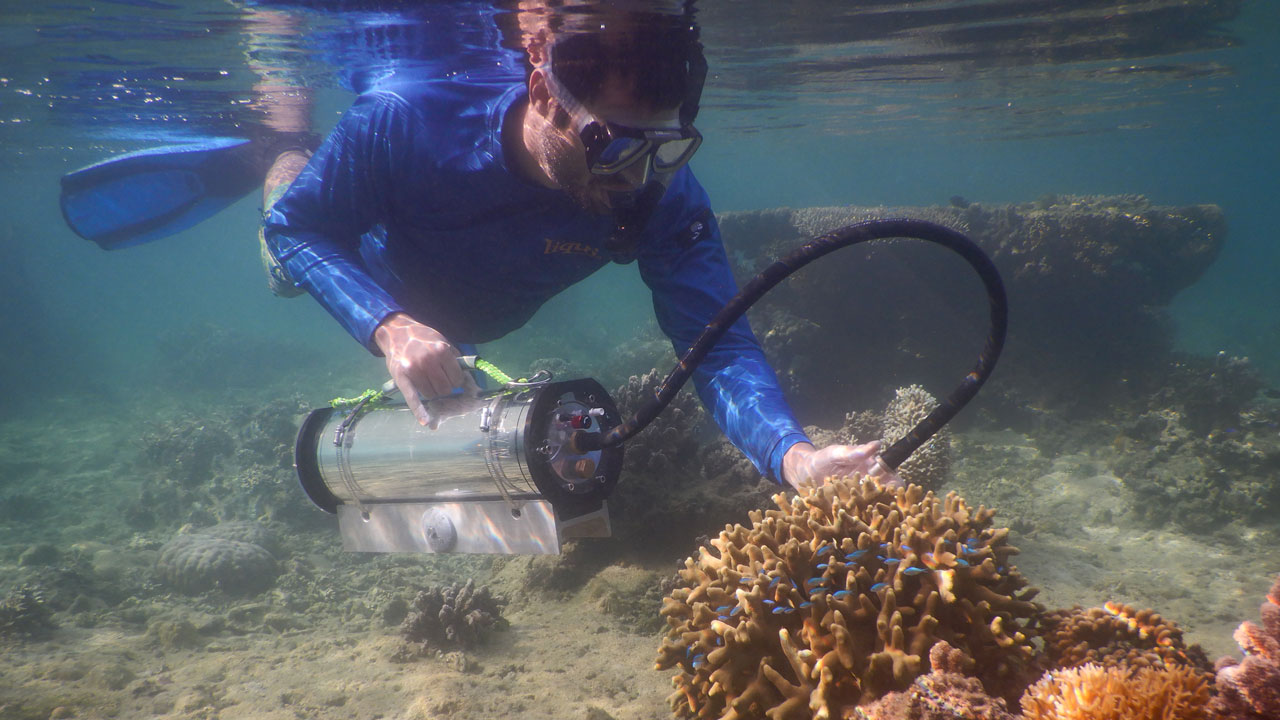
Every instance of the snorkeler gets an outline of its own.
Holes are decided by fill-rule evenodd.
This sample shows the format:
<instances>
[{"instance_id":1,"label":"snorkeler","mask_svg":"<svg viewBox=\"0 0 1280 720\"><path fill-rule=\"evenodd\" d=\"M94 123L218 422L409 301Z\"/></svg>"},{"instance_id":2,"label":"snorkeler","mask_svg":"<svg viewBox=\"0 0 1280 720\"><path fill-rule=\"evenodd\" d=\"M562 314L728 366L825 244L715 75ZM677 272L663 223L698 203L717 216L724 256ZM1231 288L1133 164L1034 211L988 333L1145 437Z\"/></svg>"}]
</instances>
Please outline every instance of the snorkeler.
<instances>
[{"instance_id":1,"label":"snorkeler","mask_svg":"<svg viewBox=\"0 0 1280 720\"><path fill-rule=\"evenodd\" d=\"M669 0L603 5L581 2L558 8L527 0L514 17L519 39L493 51L491 59L445 73L405 64L375 76L312 155L304 148L286 148L277 156L264 189L263 257L273 289L282 296L309 292L369 351L384 356L389 373L421 423L432 421L422 400L476 387L459 365L460 347L492 341L524 325L546 300L610 262L635 263L651 291L659 325L682 353L737 290L707 195L687 165L703 139L695 126L706 68L691 2ZM728 438L768 477L798 488L830 477L876 471L879 443L815 448L790 410L746 318L737 320L692 375L699 395Z\"/></svg>"}]
</instances>

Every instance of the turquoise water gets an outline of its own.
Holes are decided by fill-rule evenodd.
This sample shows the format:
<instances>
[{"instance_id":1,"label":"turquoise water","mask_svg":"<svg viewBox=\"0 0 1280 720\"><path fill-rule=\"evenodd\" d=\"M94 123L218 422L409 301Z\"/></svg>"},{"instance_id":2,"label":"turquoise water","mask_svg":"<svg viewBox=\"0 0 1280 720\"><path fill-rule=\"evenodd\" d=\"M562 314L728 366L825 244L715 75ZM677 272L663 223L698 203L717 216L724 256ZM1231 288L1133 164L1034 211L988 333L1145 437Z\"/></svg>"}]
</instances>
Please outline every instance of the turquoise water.
<instances>
[{"instance_id":1,"label":"turquoise water","mask_svg":"<svg viewBox=\"0 0 1280 720\"><path fill-rule=\"evenodd\" d=\"M1197 351L1249 355L1270 378L1280 377L1271 272L1277 258L1268 223L1279 151L1273 128L1280 72L1272 42L1279 17L1267 2L1244 2L1228 21L1187 30L1153 13L1149 37L1173 37L1160 48L1123 47L1133 52L1108 58L1101 39L1098 56L1074 63L1051 56L1039 65L1001 55L1010 48L973 42L964 61L921 62L948 26L902 31L856 18L833 29L822 24L822 12L776 13L762 3L702 12L712 72L699 123L708 139L693 166L721 210L844 204L939 205L955 194L979 202L1029 201L1043 194L1145 194L1158 204L1219 202L1230 220L1230 239L1220 259L1172 306L1180 344ZM119 151L191 135L204 126L229 134L249 119L234 116L252 81L235 31L238 10L218 3L65 5L41 11L6 2L0 162L11 190L3 198L7 305L28 310L5 317L6 335L30 339L5 357L4 381L14 387L46 386L69 392L146 383L158 333L190 323L211 322L255 334L281 333L336 359L352 359L360 353L305 301L279 302L262 293L253 246L255 197L199 227L153 246L108 254L74 238L61 223L56 208L56 177ZM332 67L313 55L308 75L322 90L315 123L321 130L348 102ZM628 284L613 310L641 319L648 312L643 291L628 268L610 268L601 282ZM1027 42L1054 43L1058 26L1036 27L1030 17ZM849 42L829 35L866 26L882 35ZM867 54L893 58L885 67L855 64ZM1080 32L1104 34L1114 20L1099 19ZM1235 3L1203 3L1231 15ZM878 3L873 10L921 7ZM303 13L323 27L323 13Z\"/></svg>"},{"instance_id":2,"label":"turquoise water","mask_svg":"<svg viewBox=\"0 0 1280 720\"><path fill-rule=\"evenodd\" d=\"M108 253L72 234L59 215L58 179L69 171L127 151L209 134L240 135L258 126L247 56L288 61L315 94L313 125L323 133L352 100L347 62L388 59L351 38L383 38L387 17L376 2L293 8L305 33L245 41L249 8L213 0L28 3L0 0L0 302L0 394L0 600L22 582L46 586L60 627L49 646L0 638L22 661L0 677L0 719L49 716L58 698L85 716L245 717L378 717L600 717L666 717L667 680L650 671L653 623L622 612L601 587L638 587L647 600L697 538L766 501L754 477L729 481L673 471L653 493L618 498L641 517L663 494L706 493L675 503L655 542L615 517L623 541L552 567L492 561L352 557L338 552L335 528L298 494L288 462L251 446L254 438L288 443L299 410L382 383L386 370L308 298L273 298L263 279L257 244L259 198L253 193L189 231L146 245ZM1208 436L1266 433L1265 457L1237 465L1264 471L1228 481L1277 499L1274 388L1280 386L1280 253L1273 222L1280 151L1274 119L1280 111L1280 7L1271 1L898 2L707 0L699 15L711 70L698 124L706 139L692 166L720 212L829 206L948 207L957 198L991 207L1054 195L1144 195L1157 206L1218 204L1230 228L1221 254L1165 308L1175 346L1208 364L1215 354L1248 357L1271 399L1252 426L1216 425ZM999 394L1000 367L990 388L959 421L953 488L1001 510L1025 553L1020 565L1051 607L1116 599L1153 606L1182 622L1214 655L1232 651L1231 628L1253 612L1275 573L1275 520L1238 513L1221 527L1190 528L1141 512L1124 480L1126 452L1149 441L1126 423L1130 406L1088 417ZM611 266L547 304L530 325L481 351L514 375L539 358L563 358L611 388L648 369L656 328L647 291L631 266ZM380 618L398 590L470 577L525 595L507 607L514 624L507 656L492 650L471 675L448 665L389 665L396 630ZM253 518L288 529L290 566L276 591L247 600L172 597L152 571L158 549L183 527ZM99 663L129 668L124 684L55 686L82 643L106 648ZM165 453L207 430L233 437L212 471L201 476ZM858 363L822 357L806 380L891 394L894 383L860 372ZM281 662L290 674L315 675L324 692L274 685L258 699L229 707L211 686L249 692ZM893 322L895 308L869 304L846 308L850 329L871 334ZM1159 469L1173 489L1205 446L1180 436L1177 456ZM62 581L21 558L44 542L93 566L51 563ZM202 640L150 645L162 622L191 617ZM938 280L926 296L968 302L972 291ZM358 655L370 668L346 685L341 669ZM536 675L545 655L564 663L568 673ZM576 681L616 662L619 680ZM822 418L839 417L858 408L828 407ZM966 318L940 299L939 315ZM1078 357L1106 366L1084 346ZM106 707L84 697L104 692ZM972 359L956 358L957 377Z\"/></svg>"}]
</instances>

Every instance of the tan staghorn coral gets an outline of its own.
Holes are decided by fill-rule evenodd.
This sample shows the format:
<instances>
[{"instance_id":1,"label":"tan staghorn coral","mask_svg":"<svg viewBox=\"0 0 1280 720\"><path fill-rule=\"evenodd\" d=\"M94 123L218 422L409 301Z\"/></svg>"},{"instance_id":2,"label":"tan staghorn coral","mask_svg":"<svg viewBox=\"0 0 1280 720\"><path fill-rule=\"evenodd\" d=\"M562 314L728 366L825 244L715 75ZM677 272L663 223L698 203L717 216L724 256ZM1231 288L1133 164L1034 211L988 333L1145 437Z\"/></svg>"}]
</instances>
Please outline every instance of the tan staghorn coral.
<instances>
[{"instance_id":1,"label":"tan staghorn coral","mask_svg":"<svg viewBox=\"0 0 1280 720\"><path fill-rule=\"evenodd\" d=\"M783 493L773 496L778 510L750 512L752 527L729 526L680 571L681 584L663 602L669 630L657 657L657 669L678 668L670 701L678 716L695 718L853 718L856 705L904 688L926 671L923 660L936 642L943 639L975 660L981 681L993 695L1017 698L1034 675L1033 627L1042 609L1030 600L1036 592L1007 561L1016 551L1007 541L1008 530L990 528L994 510L971 509L954 493L942 500L914 485L890 490L869 479L838 479L789 501Z\"/></svg>"},{"instance_id":2,"label":"tan staghorn coral","mask_svg":"<svg viewBox=\"0 0 1280 720\"><path fill-rule=\"evenodd\" d=\"M1217 682L1218 693L1210 707L1213 717L1224 720L1274 720L1280 717L1280 578L1278 576L1260 609L1262 625L1243 621L1233 636L1246 656L1240 663L1231 658L1224 658L1218 661Z\"/></svg>"},{"instance_id":3,"label":"tan staghorn coral","mask_svg":"<svg viewBox=\"0 0 1280 720\"><path fill-rule=\"evenodd\" d=\"M1205 720L1209 717L1205 709L1210 697L1210 685L1204 675L1193 668L1182 666L1163 668L1145 667L1133 672L1121 667L1104 667L1091 663L1080 667L1055 671L1047 674L1028 690L1021 701L1023 720Z\"/></svg>"},{"instance_id":4,"label":"tan staghorn coral","mask_svg":"<svg viewBox=\"0 0 1280 720\"><path fill-rule=\"evenodd\" d=\"M1046 662L1050 668L1070 668L1092 663L1107 667L1124 667L1131 671L1142 667L1186 666L1212 680L1212 666L1199 645L1188 646L1183 642L1181 628L1151 610L1139 610L1117 602L1107 602L1103 608L1082 608L1078 606L1045 613L1040 634L1044 637Z\"/></svg>"}]
</instances>

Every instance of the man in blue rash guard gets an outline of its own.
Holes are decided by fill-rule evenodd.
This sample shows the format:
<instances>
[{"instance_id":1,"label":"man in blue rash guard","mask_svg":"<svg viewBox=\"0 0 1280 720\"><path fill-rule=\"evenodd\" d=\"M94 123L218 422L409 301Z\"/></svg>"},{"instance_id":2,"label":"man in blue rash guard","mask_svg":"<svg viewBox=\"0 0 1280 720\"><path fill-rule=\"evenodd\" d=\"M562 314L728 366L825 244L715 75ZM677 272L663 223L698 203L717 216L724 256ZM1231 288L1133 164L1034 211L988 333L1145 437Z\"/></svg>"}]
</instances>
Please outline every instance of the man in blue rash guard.
<instances>
[{"instance_id":1,"label":"man in blue rash guard","mask_svg":"<svg viewBox=\"0 0 1280 720\"><path fill-rule=\"evenodd\" d=\"M275 285L285 281L312 294L360 343L385 357L387 369L421 423L432 422L424 401L475 385L458 364L458 345L492 341L523 325L547 299L611 262L635 262L653 297L657 320L679 354L689 347L707 322L737 290L707 195L686 164L701 139L693 124L706 65L688 7L674 16L615 11L587 16L589 31L573 31L570 22L549 23L545 12L521 19L527 64L513 79L509 63L446 78L393 75L362 94L266 215L263 243ZM878 443L815 449L790 411L745 317L721 339L693 376L699 395L727 436L765 475L798 488L829 477L877 471ZM304 157L284 157L272 181L280 184L302 165Z\"/></svg>"}]
</instances>

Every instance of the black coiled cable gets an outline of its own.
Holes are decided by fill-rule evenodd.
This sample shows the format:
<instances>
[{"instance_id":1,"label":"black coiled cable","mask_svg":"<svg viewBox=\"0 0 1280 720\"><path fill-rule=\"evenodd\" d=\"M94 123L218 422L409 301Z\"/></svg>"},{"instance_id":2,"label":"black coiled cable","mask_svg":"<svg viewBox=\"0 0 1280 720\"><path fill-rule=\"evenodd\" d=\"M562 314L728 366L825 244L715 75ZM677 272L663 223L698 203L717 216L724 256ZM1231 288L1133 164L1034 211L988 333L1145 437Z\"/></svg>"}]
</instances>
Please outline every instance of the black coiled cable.
<instances>
[{"instance_id":1,"label":"black coiled cable","mask_svg":"<svg viewBox=\"0 0 1280 720\"><path fill-rule=\"evenodd\" d=\"M995 266L983 250L962 233L931 222L909 219L880 219L850 225L811 240L756 275L710 322L647 402L629 419L604 434L576 433L575 446L583 452L616 445L630 438L651 422L671 401L691 376L694 370L729 328L761 297L788 276L816 259L841 248L877 239L914 238L942 245L962 256L979 275L987 292L990 309L990 327L986 342L975 366L952 393L906 435L881 453L879 460L890 469L895 469L958 413L974 396L990 375L1002 350L1007 330L1007 300L1002 280Z\"/></svg>"}]
</instances>

